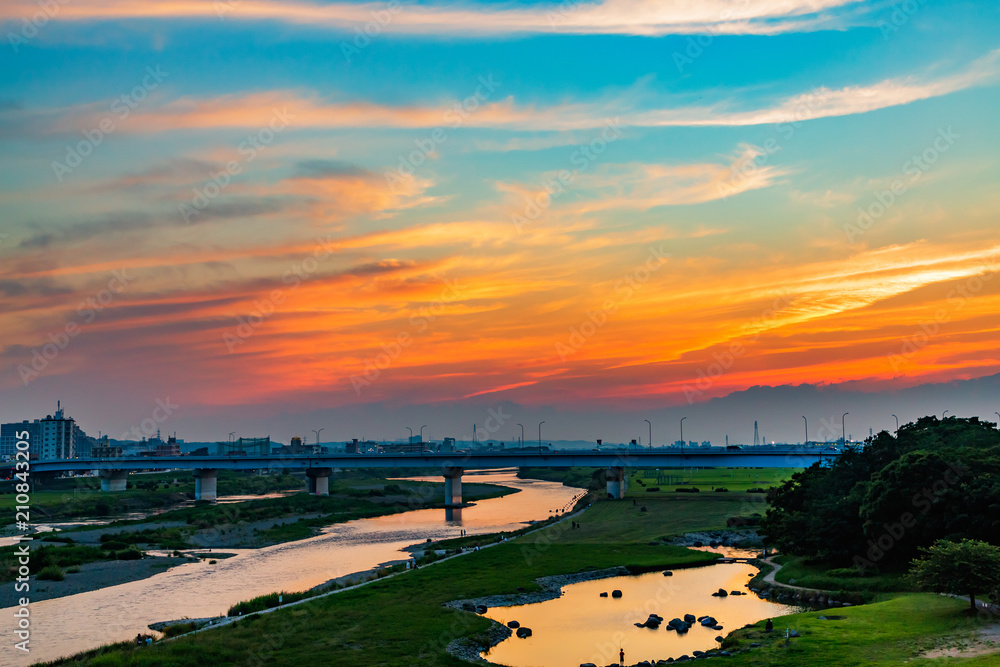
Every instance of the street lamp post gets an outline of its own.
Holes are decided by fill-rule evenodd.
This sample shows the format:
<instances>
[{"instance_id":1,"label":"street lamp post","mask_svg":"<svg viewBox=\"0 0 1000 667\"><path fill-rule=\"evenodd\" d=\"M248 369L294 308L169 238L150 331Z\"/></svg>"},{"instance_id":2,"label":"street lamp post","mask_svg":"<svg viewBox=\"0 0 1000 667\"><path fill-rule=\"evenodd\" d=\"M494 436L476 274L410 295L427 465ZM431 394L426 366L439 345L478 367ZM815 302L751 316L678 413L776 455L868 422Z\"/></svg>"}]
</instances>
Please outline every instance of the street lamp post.
<instances>
[{"instance_id":1,"label":"street lamp post","mask_svg":"<svg viewBox=\"0 0 1000 667\"><path fill-rule=\"evenodd\" d=\"M850 412L845 412L842 416L842 442L845 447L846 445L846 417Z\"/></svg>"},{"instance_id":2,"label":"street lamp post","mask_svg":"<svg viewBox=\"0 0 1000 667\"><path fill-rule=\"evenodd\" d=\"M942 414L942 419L943 421L945 417L950 410L946 409Z\"/></svg>"},{"instance_id":3,"label":"street lamp post","mask_svg":"<svg viewBox=\"0 0 1000 667\"><path fill-rule=\"evenodd\" d=\"M325 427L317 430L316 429L312 429L316 436L316 443L318 446L319 442L319 435L324 429L325 431Z\"/></svg>"},{"instance_id":4,"label":"street lamp post","mask_svg":"<svg viewBox=\"0 0 1000 667\"><path fill-rule=\"evenodd\" d=\"M687 416L681 418L680 423L680 433L681 451L682 456L683 454L684 443L683 428L683 423Z\"/></svg>"},{"instance_id":5,"label":"street lamp post","mask_svg":"<svg viewBox=\"0 0 1000 667\"><path fill-rule=\"evenodd\" d=\"M1000 425L1000 412L995 412L995 413L998 417L998 425Z\"/></svg>"},{"instance_id":6,"label":"street lamp post","mask_svg":"<svg viewBox=\"0 0 1000 667\"><path fill-rule=\"evenodd\" d=\"M409 432L409 433L408 445L411 441L412 443L412 428L410 427L406 427Z\"/></svg>"},{"instance_id":7,"label":"street lamp post","mask_svg":"<svg viewBox=\"0 0 1000 667\"><path fill-rule=\"evenodd\" d=\"M803 419L805 424L805 444L807 447L809 443L808 432L808 422L806 416L802 416Z\"/></svg>"},{"instance_id":8,"label":"street lamp post","mask_svg":"<svg viewBox=\"0 0 1000 667\"><path fill-rule=\"evenodd\" d=\"M899 420L898 417L894 414L890 415L893 416L895 420L896 426L896 431L895 431L898 437L899 424Z\"/></svg>"},{"instance_id":9,"label":"street lamp post","mask_svg":"<svg viewBox=\"0 0 1000 667\"><path fill-rule=\"evenodd\" d=\"M649 426L649 448L651 451L652 447L651 424L650 420L646 419L644 420Z\"/></svg>"},{"instance_id":10,"label":"street lamp post","mask_svg":"<svg viewBox=\"0 0 1000 667\"><path fill-rule=\"evenodd\" d=\"M540 455L541 453L541 428L542 424L546 423L545 421L541 421L538 426L538 449Z\"/></svg>"},{"instance_id":11,"label":"street lamp post","mask_svg":"<svg viewBox=\"0 0 1000 667\"><path fill-rule=\"evenodd\" d=\"M516 424L521 428L521 448L525 447L524 446L524 427L521 423Z\"/></svg>"},{"instance_id":12,"label":"street lamp post","mask_svg":"<svg viewBox=\"0 0 1000 667\"><path fill-rule=\"evenodd\" d=\"M420 441L422 444L423 440L423 429L428 425L422 425L419 432L420 434Z\"/></svg>"}]
</instances>

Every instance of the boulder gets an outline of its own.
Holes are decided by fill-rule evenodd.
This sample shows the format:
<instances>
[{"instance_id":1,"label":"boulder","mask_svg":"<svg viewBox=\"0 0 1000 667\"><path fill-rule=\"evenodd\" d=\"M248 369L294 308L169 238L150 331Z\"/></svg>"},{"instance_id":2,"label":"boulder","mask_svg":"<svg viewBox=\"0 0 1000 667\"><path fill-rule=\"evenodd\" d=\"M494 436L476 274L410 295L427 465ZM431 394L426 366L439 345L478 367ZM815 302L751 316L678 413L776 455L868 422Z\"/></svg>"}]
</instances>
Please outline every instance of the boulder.
<instances>
[{"instance_id":1,"label":"boulder","mask_svg":"<svg viewBox=\"0 0 1000 667\"><path fill-rule=\"evenodd\" d=\"M520 627L520 626L519 622L515 620L511 621L507 623L507 628L516 629Z\"/></svg>"},{"instance_id":2,"label":"boulder","mask_svg":"<svg viewBox=\"0 0 1000 667\"><path fill-rule=\"evenodd\" d=\"M485 605L477 605L476 608L476 613L480 614L484 614L488 611L488 607Z\"/></svg>"},{"instance_id":3,"label":"boulder","mask_svg":"<svg viewBox=\"0 0 1000 667\"><path fill-rule=\"evenodd\" d=\"M721 643L724 641L724 637L720 635L715 638L715 641Z\"/></svg>"},{"instance_id":4,"label":"boulder","mask_svg":"<svg viewBox=\"0 0 1000 667\"><path fill-rule=\"evenodd\" d=\"M476 608L474 604L467 602L462 604L462 606L463 610L467 611L474 612Z\"/></svg>"},{"instance_id":5,"label":"boulder","mask_svg":"<svg viewBox=\"0 0 1000 667\"><path fill-rule=\"evenodd\" d=\"M645 627L654 629L658 628L663 621L663 618L659 616L654 614L650 614L645 622L641 624L635 624L639 627Z\"/></svg>"},{"instance_id":6,"label":"boulder","mask_svg":"<svg viewBox=\"0 0 1000 667\"><path fill-rule=\"evenodd\" d=\"M689 624L693 624L696 620L695 616L691 614L685 614L683 618L684 622Z\"/></svg>"},{"instance_id":7,"label":"boulder","mask_svg":"<svg viewBox=\"0 0 1000 667\"><path fill-rule=\"evenodd\" d=\"M608 597L608 593L606 592L601 592L599 597L606 598Z\"/></svg>"},{"instance_id":8,"label":"boulder","mask_svg":"<svg viewBox=\"0 0 1000 667\"><path fill-rule=\"evenodd\" d=\"M730 595L738 596L744 594L743 592L736 590L732 591L730 591Z\"/></svg>"},{"instance_id":9,"label":"boulder","mask_svg":"<svg viewBox=\"0 0 1000 667\"><path fill-rule=\"evenodd\" d=\"M673 575L672 571L664 571L663 574L663 576L673 576Z\"/></svg>"},{"instance_id":10,"label":"boulder","mask_svg":"<svg viewBox=\"0 0 1000 667\"><path fill-rule=\"evenodd\" d=\"M611 594L613 598L621 598L623 594L621 590L613 590Z\"/></svg>"},{"instance_id":11,"label":"boulder","mask_svg":"<svg viewBox=\"0 0 1000 667\"><path fill-rule=\"evenodd\" d=\"M526 638L532 636L532 629L525 627L519 627L516 631L516 636L519 638Z\"/></svg>"},{"instance_id":12,"label":"boulder","mask_svg":"<svg viewBox=\"0 0 1000 667\"><path fill-rule=\"evenodd\" d=\"M795 630L790 630L788 636L791 637L800 637L800 634Z\"/></svg>"},{"instance_id":13,"label":"boulder","mask_svg":"<svg viewBox=\"0 0 1000 667\"><path fill-rule=\"evenodd\" d=\"M580 667L598 667L593 663L582 663L581 662Z\"/></svg>"},{"instance_id":14,"label":"boulder","mask_svg":"<svg viewBox=\"0 0 1000 667\"><path fill-rule=\"evenodd\" d=\"M728 596L728 592L724 589L719 588L718 593L717 593L719 597L726 597Z\"/></svg>"}]
</instances>

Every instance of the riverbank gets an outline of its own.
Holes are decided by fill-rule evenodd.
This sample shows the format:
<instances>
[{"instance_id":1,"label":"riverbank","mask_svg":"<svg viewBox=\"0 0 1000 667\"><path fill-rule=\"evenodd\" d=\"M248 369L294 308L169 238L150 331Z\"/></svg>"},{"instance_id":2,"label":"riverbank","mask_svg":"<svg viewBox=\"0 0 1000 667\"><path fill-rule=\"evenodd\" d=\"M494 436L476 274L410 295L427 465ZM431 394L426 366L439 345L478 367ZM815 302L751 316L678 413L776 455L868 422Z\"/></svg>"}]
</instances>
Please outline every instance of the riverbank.
<instances>
[{"instance_id":1,"label":"riverbank","mask_svg":"<svg viewBox=\"0 0 1000 667\"><path fill-rule=\"evenodd\" d=\"M168 569L192 561L185 557L148 557L141 560L123 561L116 560L92 562L77 567L76 571L66 572L64 581L45 581L32 577L30 581L32 603L78 594L140 580L156 575ZM17 592L12 584L0 585L0 608L15 607L23 594Z\"/></svg>"}]
</instances>

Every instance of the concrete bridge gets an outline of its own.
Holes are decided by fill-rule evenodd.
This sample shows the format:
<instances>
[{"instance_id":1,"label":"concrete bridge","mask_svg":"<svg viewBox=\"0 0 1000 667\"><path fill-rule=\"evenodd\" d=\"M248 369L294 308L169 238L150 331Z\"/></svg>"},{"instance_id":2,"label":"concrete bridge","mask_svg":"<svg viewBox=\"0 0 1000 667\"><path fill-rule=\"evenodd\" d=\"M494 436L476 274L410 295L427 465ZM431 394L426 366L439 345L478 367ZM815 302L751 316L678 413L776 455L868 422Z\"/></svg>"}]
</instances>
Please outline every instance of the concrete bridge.
<instances>
[{"instance_id":1,"label":"concrete bridge","mask_svg":"<svg viewBox=\"0 0 1000 667\"><path fill-rule=\"evenodd\" d=\"M445 504L450 507L462 505L462 474L466 470L520 467L607 467L607 494L616 499L623 499L627 485L627 468L756 467L807 467L813 463L831 460L839 455L838 450L815 447L774 448L769 447L735 449L689 449L682 453L679 449L592 451L535 451L448 453L340 454L317 456L205 456L137 457L32 461L31 468L34 473L96 471L100 474L102 491L125 491L128 472L148 470L191 470L195 478L195 500L215 500L217 496L217 476L219 470L304 470L307 476L309 493L328 496L330 476L335 468L425 468L439 471L445 481Z\"/></svg>"}]
</instances>

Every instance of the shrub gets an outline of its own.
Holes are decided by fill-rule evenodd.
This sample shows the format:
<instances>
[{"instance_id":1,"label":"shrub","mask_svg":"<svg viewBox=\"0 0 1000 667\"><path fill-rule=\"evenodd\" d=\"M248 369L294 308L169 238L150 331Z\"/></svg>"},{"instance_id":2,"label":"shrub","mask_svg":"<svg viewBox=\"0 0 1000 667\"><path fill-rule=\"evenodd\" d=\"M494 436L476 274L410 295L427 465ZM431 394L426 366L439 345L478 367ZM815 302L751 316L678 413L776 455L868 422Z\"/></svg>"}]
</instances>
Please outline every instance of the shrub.
<instances>
[{"instance_id":1,"label":"shrub","mask_svg":"<svg viewBox=\"0 0 1000 667\"><path fill-rule=\"evenodd\" d=\"M55 565L49 565L45 567L38 573L37 578L41 580L62 581L66 578L61 568Z\"/></svg>"},{"instance_id":2,"label":"shrub","mask_svg":"<svg viewBox=\"0 0 1000 667\"><path fill-rule=\"evenodd\" d=\"M646 493L653 492L659 492L661 488L657 487L650 487L646 488Z\"/></svg>"},{"instance_id":3,"label":"shrub","mask_svg":"<svg viewBox=\"0 0 1000 667\"><path fill-rule=\"evenodd\" d=\"M679 487L675 488L675 492L680 493L698 493L701 491L696 487Z\"/></svg>"}]
</instances>

